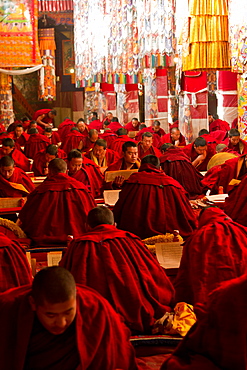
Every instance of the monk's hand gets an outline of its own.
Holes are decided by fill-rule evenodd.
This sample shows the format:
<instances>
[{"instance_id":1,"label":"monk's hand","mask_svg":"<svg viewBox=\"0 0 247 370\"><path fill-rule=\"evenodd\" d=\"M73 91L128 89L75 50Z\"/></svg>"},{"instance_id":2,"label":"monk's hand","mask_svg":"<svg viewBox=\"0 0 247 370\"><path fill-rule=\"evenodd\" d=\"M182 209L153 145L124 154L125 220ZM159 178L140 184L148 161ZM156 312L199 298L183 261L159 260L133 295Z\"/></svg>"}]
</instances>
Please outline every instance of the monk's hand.
<instances>
[{"instance_id":1,"label":"monk's hand","mask_svg":"<svg viewBox=\"0 0 247 370\"><path fill-rule=\"evenodd\" d=\"M115 186L120 188L122 185L125 179L123 176L116 176L115 181L114 179L114 184Z\"/></svg>"},{"instance_id":2,"label":"monk's hand","mask_svg":"<svg viewBox=\"0 0 247 370\"><path fill-rule=\"evenodd\" d=\"M48 167L45 167L43 171L43 173L45 176L48 175Z\"/></svg>"}]
</instances>

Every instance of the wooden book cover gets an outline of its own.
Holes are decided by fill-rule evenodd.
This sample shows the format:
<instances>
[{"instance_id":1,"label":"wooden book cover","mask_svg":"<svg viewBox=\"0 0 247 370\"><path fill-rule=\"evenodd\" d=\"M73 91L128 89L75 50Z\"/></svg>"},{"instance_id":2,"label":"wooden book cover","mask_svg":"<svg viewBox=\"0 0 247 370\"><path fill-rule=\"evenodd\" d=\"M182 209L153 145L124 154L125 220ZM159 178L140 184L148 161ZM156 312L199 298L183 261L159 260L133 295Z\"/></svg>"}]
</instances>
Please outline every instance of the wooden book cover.
<instances>
[{"instance_id":1,"label":"wooden book cover","mask_svg":"<svg viewBox=\"0 0 247 370\"><path fill-rule=\"evenodd\" d=\"M105 174L105 181L108 182L114 181L117 176L123 176L126 181L129 177L130 177L132 173L138 172L138 169L134 169L132 170L128 170L110 171L106 171Z\"/></svg>"}]
</instances>

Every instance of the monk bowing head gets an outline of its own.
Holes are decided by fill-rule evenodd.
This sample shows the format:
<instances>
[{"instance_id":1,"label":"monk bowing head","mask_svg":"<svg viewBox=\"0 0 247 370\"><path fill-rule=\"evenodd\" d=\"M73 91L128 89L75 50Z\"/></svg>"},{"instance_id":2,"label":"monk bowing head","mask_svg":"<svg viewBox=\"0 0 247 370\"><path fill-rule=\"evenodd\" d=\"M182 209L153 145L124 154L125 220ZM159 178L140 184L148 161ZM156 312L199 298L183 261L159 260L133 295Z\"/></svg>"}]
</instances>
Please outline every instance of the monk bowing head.
<instances>
[{"instance_id":1,"label":"monk bowing head","mask_svg":"<svg viewBox=\"0 0 247 370\"><path fill-rule=\"evenodd\" d=\"M8 180L13 174L14 172L15 166L14 168L15 163L13 159L9 156L5 156L1 158L0 163L0 172L3 177Z\"/></svg>"},{"instance_id":2,"label":"monk bowing head","mask_svg":"<svg viewBox=\"0 0 247 370\"><path fill-rule=\"evenodd\" d=\"M114 216L112 211L108 208L104 206L99 206L90 210L87 217L87 223L88 225L91 229L95 227L103 224L114 225Z\"/></svg>"},{"instance_id":3,"label":"monk bowing head","mask_svg":"<svg viewBox=\"0 0 247 370\"><path fill-rule=\"evenodd\" d=\"M71 324L75 318L76 312L76 287L74 279L71 273L67 270L58 266L54 266L43 269L35 275L32 286L31 294L29 297L29 302L38 319L44 328L54 335L62 334Z\"/></svg>"}]
</instances>

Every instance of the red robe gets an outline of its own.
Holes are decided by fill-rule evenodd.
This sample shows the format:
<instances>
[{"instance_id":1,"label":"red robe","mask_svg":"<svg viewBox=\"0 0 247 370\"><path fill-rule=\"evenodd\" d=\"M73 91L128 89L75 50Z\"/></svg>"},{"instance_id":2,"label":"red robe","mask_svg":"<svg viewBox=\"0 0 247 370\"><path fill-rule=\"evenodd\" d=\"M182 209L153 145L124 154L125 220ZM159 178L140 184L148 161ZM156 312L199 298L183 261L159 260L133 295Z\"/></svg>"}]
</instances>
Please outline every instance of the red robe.
<instances>
[{"instance_id":1,"label":"red robe","mask_svg":"<svg viewBox=\"0 0 247 370\"><path fill-rule=\"evenodd\" d=\"M60 137L62 142L64 141L64 140L70 132L72 128L76 126L76 123L72 121L68 118L67 118L61 123L60 124L58 128L58 131L57 131Z\"/></svg>"},{"instance_id":2,"label":"red robe","mask_svg":"<svg viewBox=\"0 0 247 370\"><path fill-rule=\"evenodd\" d=\"M0 197L18 197L27 196L27 194L32 192L35 188L30 178L24 171L17 167L15 167L13 175L7 180L1 175L0 176ZM11 185L11 183L18 184L22 184L25 188L27 191L22 190L15 188L15 186Z\"/></svg>"},{"instance_id":3,"label":"red robe","mask_svg":"<svg viewBox=\"0 0 247 370\"><path fill-rule=\"evenodd\" d=\"M172 356L168 358L161 368L161 370L233 370L243 370L247 368L246 345L246 315L247 303L246 299L247 283L247 276L246 274L238 278L222 283L222 286L213 292L209 297L209 301L207 307L196 310L198 320L181 343L174 352Z\"/></svg>"},{"instance_id":4,"label":"red robe","mask_svg":"<svg viewBox=\"0 0 247 370\"><path fill-rule=\"evenodd\" d=\"M144 152L141 142L139 142L138 145L138 157L141 159L146 156L151 154L157 156L157 157L161 157L162 154L161 153L156 147L152 145L149 149Z\"/></svg>"},{"instance_id":5,"label":"red robe","mask_svg":"<svg viewBox=\"0 0 247 370\"><path fill-rule=\"evenodd\" d=\"M75 330L76 334L75 347L76 352L76 346L79 355L80 369L85 370L101 370L105 369L110 370L120 369L125 370L137 370L137 366L135 362L134 351L129 341L130 332L120 320L119 316L112 308L107 301L96 292L89 288L77 285L77 292L76 296L77 304L77 311L75 319ZM62 344L58 347L56 338L60 336L49 336L46 330L41 328L39 332L35 336L36 342L29 346L35 315L29 303L29 297L31 290L31 285L14 289L0 295L0 313L2 318L0 340L0 351L1 365L2 369L24 370L25 366L25 360L27 352L34 347L34 363L36 358L37 365L44 369L49 362L49 369L58 368L56 362L61 363L64 358L65 365L61 364L60 369L75 369L69 366L68 358L65 356L66 350ZM48 339L44 340L47 336L52 344L52 351L48 345ZM41 349L35 355L35 348ZM44 353L43 357L40 353Z\"/></svg>"},{"instance_id":6,"label":"red robe","mask_svg":"<svg viewBox=\"0 0 247 370\"><path fill-rule=\"evenodd\" d=\"M106 163L107 161L106 165L107 167L113 163L120 158L120 154L112 150L107 148L105 153ZM93 150L91 150L84 156L86 157L93 161ZM95 164L99 165L98 163Z\"/></svg>"},{"instance_id":7,"label":"red robe","mask_svg":"<svg viewBox=\"0 0 247 370\"><path fill-rule=\"evenodd\" d=\"M162 168L166 175L170 176L179 182L188 193L191 199L196 198L196 196L202 194L203 190L203 185L202 187L201 181L203 177L200 173L192 164L187 156L183 151L183 150L177 147L172 147L166 151L165 154L160 157L160 163Z\"/></svg>"},{"instance_id":8,"label":"red robe","mask_svg":"<svg viewBox=\"0 0 247 370\"><path fill-rule=\"evenodd\" d=\"M75 238L81 236L85 231L85 224L87 215L90 210L96 206L95 202L85 186L80 182L63 173L57 175L47 179L41 184L29 195L26 203L20 212L19 217L22 223L21 227L34 243L39 246L57 246L66 245L68 235L74 236Z\"/></svg>"},{"instance_id":9,"label":"red robe","mask_svg":"<svg viewBox=\"0 0 247 370\"><path fill-rule=\"evenodd\" d=\"M135 126L137 127L133 126L132 121L128 123L123 127L129 132L132 131L139 131L139 129L140 123L137 124L139 125Z\"/></svg>"},{"instance_id":10,"label":"red robe","mask_svg":"<svg viewBox=\"0 0 247 370\"><path fill-rule=\"evenodd\" d=\"M246 246L247 234L247 228L232 221L221 209L211 207L203 212L199 219L198 229L186 241L183 248L183 253L179 269L174 284L176 292L176 302L186 302L193 305L197 303L206 303L208 299L208 295L224 281L232 279L242 275L247 271L247 250Z\"/></svg>"},{"instance_id":11,"label":"red robe","mask_svg":"<svg viewBox=\"0 0 247 370\"><path fill-rule=\"evenodd\" d=\"M93 150L93 148L95 144L95 142L93 142L88 138L90 137L84 137L83 142L83 147L82 149L83 153L88 153L92 148Z\"/></svg>"},{"instance_id":12,"label":"red robe","mask_svg":"<svg viewBox=\"0 0 247 370\"><path fill-rule=\"evenodd\" d=\"M201 181L202 186L203 184L204 191L205 193L208 189L212 189L215 185L218 179L221 169L221 165L217 165L208 170Z\"/></svg>"},{"instance_id":13,"label":"red robe","mask_svg":"<svg viewBox=\"0 0 247 370\"><path fill-rule=\"evenodd\" d=\"M119 195L119 199L113 210L117 225L120 229L129 231L134 233L143 239L149 237L160 234L171 233L175 230L178 230L183 238L189 236L196 226L196 221L194 213L191 207L185 191L181 185L176 181L151 165L145 164L140 167L139 172L132 174L125 184Z\"/></svg>"},{"instance_id":14,"label":"red robe","mask_svg":"<svg viewBox=\"0 0 247 370\"><path fill-rule=\"evenodd\" d=\"M209 132L220 130L225 131L225 132L230 130L230 127L228 122L227 121L219 120L221 119L217 119L215 120L211 123L209 123Z\"/></svg>"},{"instance_id":15,"label":"red robe","mask_svg":"<svg viewBox=\"0 0 247 370\"><path fill-rule=\"evenodd\" d=\"M106 170L105 173L108 171L113 171L126 170L127 168L124 158L120 157L122 158L120 158L109 166ZM104 181L103 186L104 190L112 190L116 187L114 187L114 182L112 181L108 182ZM140 163L138 160L136 165L136 163L134 164L133 165L131 169L137 169L140 167ZM115 188L119 189L119 187L117 187ZM123 186L122 184L121 188Z\"/></svg>"},{"instance_id":16,"label":"red robe","mask_svg":"<svg viewBox=\"0 0 247 370\"><path fill-rule=\"evenodd\" d=\"M207 166L209 161L212 157L215 153L216 155L215 148L209 144L207 146L207 153L206 157L202 163L196 167L198 171L207 171ZM190 159L192 163L199 155L195 150L194 147L194 141L193 143L186 145L183 149L184 152Z\"/></svg>"},{"instance_id":17,"label":"red robe","mask_svg":"<svg viewBox=\"0 0 247 370\"><path fill-rule=\"evenodd\" d=\"M112 142L118 137L114 132L110 131L107 131L102 134L99 134L99 138L102 139L104 139L107 143L107 147L109 147Z\"/></svg>"},{"instance_id":18,"label":"red robe","mask_svg":"<svg viewBox=\"0 0 247 370\"><path fill-rule=\"evenodd\" d=\"M111 303L116 312L121 314L127 326L133 331L137 331L141 332L148 331L157 319L163 316L165 312L171 312L173 293L173 288L164 270L138 237L133 234L119 230L115 226L103 224L96 227L91 231L75 241L73 241L67 250L59 265L69 270L73 275L76 282L90 287L96 290Z\"/></svg>"},{"instance_id":19,"label":"red robe","mask_svg":"<svg viewBox=\"0 0 247 370\"><path fill-rule=\"evenodd\" d=\"M116 133L118 129L123 128L123 126L118 122L111 122L107 127L111 129L111 131L115 132Z\"/></svg>"},{"instance_id":20,"label":"red robe","mask_svg":"<svg viewBox=\"0 0 247 370\"><path fill-rule=\"evenodd\" d=\"M25 252L24 248L20 245L18 241L14 240L10 240L7 236L0 232L0 292L3 292L9 289L20 286L30 284L32 283L32 275L31 271Z\"/></svg>"},{"instance_id":21,"label":"red robe","mask_svg":"<svg viewBox=\"0 0 247 370\"><path fill-rule=\"evenodd\" d=\"M47 147L49 145L50 145L49 139L45 136L40 134L34 134L30 135L29 139L26 143L24 150L26 157L33 159L36 154Z\"/></svg>"},{"instance_id":22,"label":"red robe","mask_svg":"<svg viewBox=\"0 0 247 370\"><path fill-rule=\"evenodd\" d=\"M130 141L135 143L136 145L136 141L130 138L126 135L120 135L112 142L109 148L117 152L122 156L122 146L125 142Z\"/></svg>"},{"instance_id":23,"label":"red robe","mask_svg":"<svg viewBox=\"0 0 247 370\"><path fill-rule=\"evenodd\" d=\"M151 132L153 135L153 146L156 146L154 147L159 148L161 145L161 139L159 135L155 132L154 131L152 127L146 127L148 128L143 128L143 129L139 131L135 138L136 141L141 141L142 139L142 134L146 132Z\"/></svg>"},{"instance_id":24,"label":"red robe","mask_svg":"<svg viewBox=\"0 0 247 370\"><path fill-rule=\"evenodd\" d=\"M225 161L226 162L221 165L221 169L219 172L218 177L212 189L211 193L214 194L218 194L218 192L219 186L223 186L223 193L228 194L231 189L232 191L233 187L233 186L229 184L232 179L236 179L241 180L242 178L245 174L241 174L241 167L245 168L245 160L246 155L244 155ZM241 166L241 162L244 162L244 166Z\"/></svg>"},{"instance_id":25,"label":"red robe","mask_svg":"<svg viewBox=\"0 0 247 370\"><path fill-rule=\"evenodd\" d=\"M48 168L48 163L46 159L46 150L42 150L36 154L33 160L32 169L33 173L34 171L34 176L45 176L47 175L43 172ZM66 159L66 153L62 150L58 149L58 151L57 158Z\"/></svg>"},{"instance_id":26,"label":"red robe","mask_svg":"<svg viewBox=\"0 0 247 370\"><path fill-rule=\"evenodd\" d=\"M71 150L76 149L77 149L81 141L82 143L85 137L85 136L76 130L74 130L67 134L67 135L61 145L61 149L65 151L68 154Z\"/></svg>"},{"instance_id":27,"label":"red robe","mask_svg":"<svg viewBox=\"0 0 247 370\"><path fill-rule=\"evenodd\" d=\"M236 152L239 154L247 154L247 142L241 139L240 139L238 144L237 145L233 145L230 141L228 137L227 139L225 139L223 143L228 146L228 147L231 151Z\"/></svg>"},{"instance_id":28,"label":"red robe","mask_svg":"<svg viewBox=\"0 0 247 370\"><path fill-rule=\"evenodd\" d=\"M89 159L87 160L91 162L85 163L83 164L82 168L75 173L71 175L70 176L78 181L82 182L87 188L89 192L91 192L93 198L98 198L102 197L103 188L103 176L100 171L97 165L94 166ZM86 161L85 157L84 156L84 161Z\"/></svg>"},{"instance_id":29,"label":"red robe","mask_svg":"<svg viewBox=\"0 0 247 370\"><path fill-rule=\"evenodd\" d=\"M61 142L61 140L58 132L54 131L53 133L52 131L52 135L49 139L48 137L50 144L58 145L57 144Z\"/></svg>"},{"instance_id":30,"label":"red robe","mask_svg":"<svg viewBox=\"0 0 247 370\"><path fill-rule=\"evenodd\" d=\"M88 126L88 128L89 130L94 129L98 131L99 133L102 128L103 130L103 123L99 120L93 120L95 121L91 121Z\"/></svg>"},{"instance_id":31,"label":"red robe","mask_svg":"<svg viewBox=\"0 0 247 370\"><path fill-rule=\"evenodd\" d=\"M28 172L30 171L30 162L26 156L19 150L15 148L14 149L9 155L14 161L16 166L22 169L23 171ZM0 148L0 159L4 156L7 154L4 154L2 148Z\"/></svg>"},{"instance_id":32,"label":"red robe","mask_svg":"<svg viewBox=\"0 0 247 370\"><path fill-rule=\"evenodd\" d=\"M30 136L30 135L25 132L23 132L19 138L17 138L15 133L14 131L10 133L9 136L10 137L21 147L25 146L25 145L28 140Z\"/></svg>"},{"instance_id":33,"label":"red robe","mask_svg":"<svg viewBox=\"0 0 247 370\"><path fill-rule=\"evenodd\" d=\"M225 199L225 204L224 209L227 215L228 215L236 222L242 225L247 226L247 211L246 207L247 195L246 187L247 181L247 175L245 175L241 181L241 183L233 188L229 193L229 197Z\"/></svg>"},{"instance_id":34,"label":"red robe","mask_svg":"<svg viewBox=\"0 0 247 370\"><path fill-rule=\"evenodd\" d=\"M36 121L38 117L44 114L46 115L44 116L46 117L42 118L42 122L46 123L47 124L52 124L54 123L54 119L48 116L48 113L52 110L50 109L43 109L36 111L33 116L33 120L35 120ZM38 122L37 124L39 125Z\"/></svg>"},{"instance_id":35,"label":"red robe","mask_svg":"<svg viewBox=\"0 0 247 370\"><path fill-rule=\"evenodd\" d=\"M174 142L170 134L165 134L161 139L161 145L165 143L173 143L171 144L175 145L175 140ZM186 146L186 143L185 138L180 132L179 142L179 146Z\"/></svg>"}]
</instances>

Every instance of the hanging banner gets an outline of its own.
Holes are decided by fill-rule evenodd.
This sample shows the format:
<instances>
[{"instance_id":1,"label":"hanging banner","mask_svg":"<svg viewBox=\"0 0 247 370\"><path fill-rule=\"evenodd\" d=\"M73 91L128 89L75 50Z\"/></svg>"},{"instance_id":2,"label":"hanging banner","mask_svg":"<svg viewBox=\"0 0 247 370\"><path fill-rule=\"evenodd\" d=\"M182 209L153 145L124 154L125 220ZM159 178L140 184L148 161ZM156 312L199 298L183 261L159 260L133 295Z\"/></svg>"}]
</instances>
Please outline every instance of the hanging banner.
<instances>
[{"instance_id":1,"label":"hanging banner","mask_svg":"<svg viewBox=\"0 0 247 370\"><path fill-rule=\"evenodd\" d=\"M38 9L37 0L26 0L22 1L16 0L10 0L7 5L1 7L0 36L0 65L2 68L9 67L26 67L41 64L41 61L38 44L37 30L38 22Z\"/></svg>"},{"instance_id":2,"label":"hanging banner","mask_svg":"<svg viewBox=\"0 0 247 370\"><path fill-rule=\"evenodd\" d=\"M246 74L242 74L244 75L238 75L238 114L239 118L238 125L238 130L240 131L241 137L242 139L247 140L247 87Z\"/></svg>"},{"instance_id":3,"label":"hanging banner","mask_svg":"<svg viewBox=\"0 0 247 370\"><path fill-rule=\"evenodd\" d=\"M13 105L12 96L12 88L11 77L8 75L0 73L0 123L5 125L6 127L11 123L14 121Z\"/></svg>"}]
</instances>

